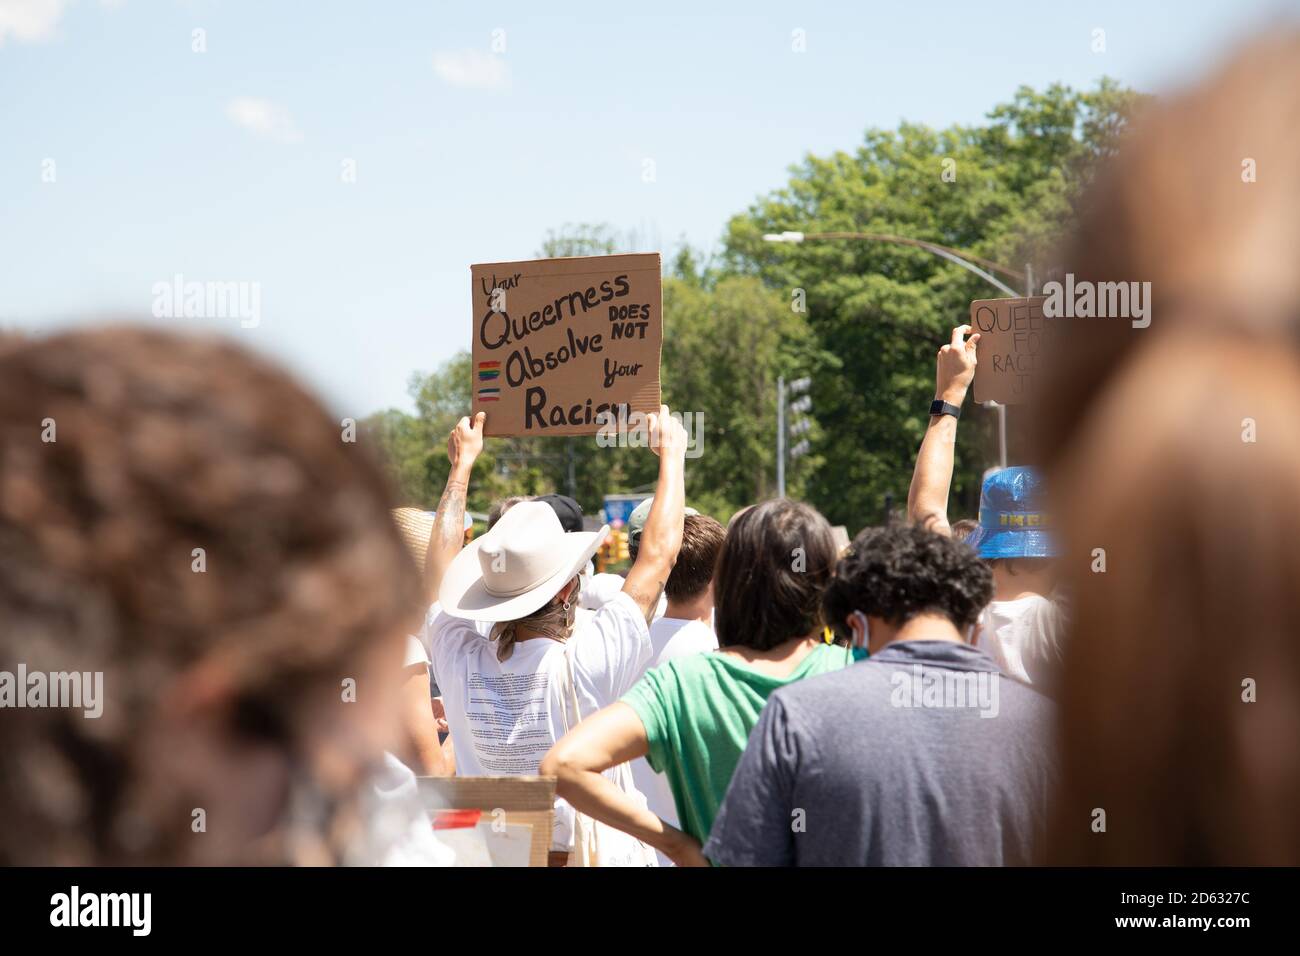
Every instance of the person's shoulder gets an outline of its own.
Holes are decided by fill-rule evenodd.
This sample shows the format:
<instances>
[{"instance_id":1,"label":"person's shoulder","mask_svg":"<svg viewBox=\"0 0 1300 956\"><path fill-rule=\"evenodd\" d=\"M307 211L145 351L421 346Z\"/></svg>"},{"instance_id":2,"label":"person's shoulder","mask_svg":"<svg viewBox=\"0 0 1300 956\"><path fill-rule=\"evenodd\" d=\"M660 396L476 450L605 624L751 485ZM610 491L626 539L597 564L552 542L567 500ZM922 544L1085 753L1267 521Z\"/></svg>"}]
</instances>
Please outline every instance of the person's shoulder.
<instances>
[{"instance_id":1,"label":"person's shoulder","mask_svg":"<svg viewBox=\"0 0 1300 956\"><path fill-rule=\"evenodd\" d=\"M654 698L662 702L677 701L692 693L692 689L709 682L709 675L715 665L709 658L721 656L713 653L695 653L675 656L647 669L632 687L633 696Z\"/></svg>"},{"instance_id":2,"label":"person's shoulder","mask_svg":"<svg viewBox=\"0 0 1300 956\"><path fill-rule=\"evenodd\" d=\"M450 614L435 602L430 608L426 616L426 628L433 632L444 630L455 630L460 629L475 630L477 625L476 621Z\"/></svg>"},{"instance_id":3,"label":"person's shoulder","mask_svg":"<svg viewBox=\"0 0 1300 956\"><path fill-rule=\"evenodd\" d=\"M725 667L725 655L710 651L696 653L685 653L672 656L646 672L646 676L655 675L654 682L664 685L672 684L687 685L712 677L720 669Z\"/></svg>"},{"instance_id":4,"label":"person's shoulder","mask_svg":"<svg viewBox=\"0 0 1300 956\"><path fill-rule=\"evenodd\" d=\"M596 610L605 605L622 591L625 580L621 575L603 572L592 575L586 579L585 584L580 593L580 597L583 605L592 610Z\"/></svg>"},{"instance_id":5,"label":"person's shoulder","mask_svg":"<svg viewBox=\"0 0 1300 956\"><path fill-rule=\"evenodd\" d=\"M632 598L624 592L619 592L612 599L590 614L580 614L568 643L578 670L590 674L598 672L611 674L620 663L644 662L643 655L647 656L650 645L648 626L644 616Z\"/></svg>"},{"instance_id":6,"label":"person's shoulder","mask_svg":"<svg viewBox=\"0 0 1300 956\"><path fill-rule=\"evenodd\" d=\"M837 673L847 668L853 661L851 653L847 647L837 644L819 643L810 653L808 662L805 670L809 677L830 673Z\"/></svg>"},{"instance_id":7,"label":"person's shoulder","mask_svg":"<svg viewBox=\"0 0 1300 956\"><path fill-rule=\"evenodd\" d=\"M769 700L779 697L788 709L810 718L830 712L827 706L829 698L846 699L857 703L874 698L870 690L874 687L887 687L890 679L889 669L881 667L869 667L870 660L857 663L840 664L812 672L802 679L790 682L774 691ZM826 655L847 655L846 649L837 645L820 647L814 653ZM828 657L828 663L835 663Z\"/></svg>"},{"instance_id":8,"label":"person's shoulder","mask_svg":"<svg viewBox=\"0 0 1300 956\"><path fill-rule=\"evenodd\" d=\"M1053 719L1058 709L1056 702L1040 688L1015 679L999 672L1000 681L999 694L1004 704L1011 704L1015 710L1031 720Z\"/></svg>"},{"instance_id":9,"label":"person's shoulder","mask_svg":"<svg viewBox=\"0 0 1300 956\"><path fill-rule=\"evenodd\" d=\"M481 630L482 622L458 617L449 614L436 604L431 607L423 629L423 642L427 648L435 650L455 644L477 641L484 641L488 638Z\"/></svg>"},{"instance_id":10,"label":"person's shoulder","mask_svg":"<svg viewBox=\"0 0 1300 956\"><path fill-rule=\"evenodd\" d=\"M593 612L586 622L585 631L598 631L606 635L611 631L626 631L630 629L637 634L648 633L648 625L643 614L633 598L625 592L620 590Z\"/></svg>"},{"instance_id":11,"label":"person's shoulder","mask_svg":"<svg viewBox=\"0 0 1300 956\"><path fill-rule=\"evenodd\" d=\"M834 713L839 709L832 704L828 707L827 692L838 698L842 680L842 670L812 675L777 688L768 696L759 719L771 722L784 734L799 737L833 734L839 731L840 725Z\"/></svg>"},{"instance_id":12,"label":"person's shoulder","mask_svg":"<svg viewBox=\"0 0 1300 956\"><path fill-rule=\"evenodd\" d=\"M661 617L656 619L649 625L651 636L659 639L668 640L680 631L689 626L690 622L677 618Z\"/></svg>"},{"instance_id":13,"label":"person's shoulder","mask_svg":"<svg viewBox=\"0 0 1300 956\"><path fill-rule=\"evenodd\" d=\"M708 625L698 620L683 621L679 619L661 618L652 623L650 627L652 639L662 642L661 661L666 661L675 657L713 650L718 646L716 635Z\"/></svg>"},{"instance_id":14,"label":"person's shoulder","mask_svg":"<svg viewBox=\"0 0 1300 956\"><path fill-rule=\"evenodd\" d=\"M820 659L806 677L783 686L778 692L794 697L815 696L829 688L859 685L877 676L865 668L854 665L850 657L847 662L843 659L848 653L845 648L835 645L818 647L814 652Z\"/></svg>"},{"instance_id":15,"label":"person's shoulder","mask_svg":"<svg viewBox=\"0 0 1300 956\"><path fill-rule=\"evenodd\" d=\"M683 629L683 635L688 635L691 639L709 643L716 648L718 644L716 633L712 627L701 620L696 619L689 622Z\"/></svg>"}]
</instances>

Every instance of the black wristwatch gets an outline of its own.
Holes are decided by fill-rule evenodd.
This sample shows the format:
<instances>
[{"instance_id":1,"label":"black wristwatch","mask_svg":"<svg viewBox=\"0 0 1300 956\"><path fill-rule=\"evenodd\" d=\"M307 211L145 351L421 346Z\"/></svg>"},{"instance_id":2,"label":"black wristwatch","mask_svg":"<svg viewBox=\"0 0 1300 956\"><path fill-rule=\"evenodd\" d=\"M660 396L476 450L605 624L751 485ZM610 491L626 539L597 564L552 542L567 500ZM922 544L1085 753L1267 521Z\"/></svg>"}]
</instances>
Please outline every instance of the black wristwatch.
<instances>
[{"instance_id":1,"label":"black wristwatch","mask_svg":"<svg viewBox=\"0 0 1300 956\"><path fill-rule=\"evenodd\" d=\"M930 416L943 415L950 415L955 418L960 418L961 407L946 402L941 399L935 399L930 406Z\"/></svg>"}]
</instances>

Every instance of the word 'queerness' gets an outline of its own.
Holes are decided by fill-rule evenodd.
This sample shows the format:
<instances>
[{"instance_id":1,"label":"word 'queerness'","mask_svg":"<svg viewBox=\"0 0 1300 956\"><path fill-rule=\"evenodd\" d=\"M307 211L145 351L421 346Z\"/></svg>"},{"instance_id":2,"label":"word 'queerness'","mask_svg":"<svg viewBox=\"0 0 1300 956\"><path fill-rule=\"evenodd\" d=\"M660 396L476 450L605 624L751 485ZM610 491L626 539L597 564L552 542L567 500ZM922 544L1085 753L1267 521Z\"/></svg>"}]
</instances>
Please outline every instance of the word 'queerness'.
<instances>
[{"instance_id":1,"label":"word 'queerness'","mask_svg":"<svg viewBox=\"0 0 1300 956\"><path fill-rule=\"evenodd\" d=\"M593 286L559 296L543 307L517 319L510 318L506 304L506 283L517 282L517 274L513 279L499 280L490 289L486 280L481 280L489 300L489 310L479 324L479 340L486 349L494 350L527 337L530 333L555 324L567 318L574 318L596 308L603 303L627 296L631 292L627 275L621 275L601 282L599 288Z\"/></svg>"}]
</instances>

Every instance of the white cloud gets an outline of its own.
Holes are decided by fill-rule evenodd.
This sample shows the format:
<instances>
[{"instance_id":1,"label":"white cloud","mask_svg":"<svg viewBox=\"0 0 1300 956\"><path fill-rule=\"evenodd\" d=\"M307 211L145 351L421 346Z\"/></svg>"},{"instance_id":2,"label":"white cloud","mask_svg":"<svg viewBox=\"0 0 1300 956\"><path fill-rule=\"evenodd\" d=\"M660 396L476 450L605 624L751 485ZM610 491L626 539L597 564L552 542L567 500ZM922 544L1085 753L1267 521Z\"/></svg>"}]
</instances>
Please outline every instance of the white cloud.
<instances>
[{"instance_id":1,"label":"white cloud","mask_svg":"<svg viewBox=\"0 0 1300 956\"><path fill-rule=\"evenodd\" d=\"M301 141L302 135L296 128L289 114L277 105L265 99L254 97L237 97L229 102L226 107L226 115L238 125L256 134L281 142L287 143Z\"/></svg>"},{"instance_id":2,"label":"white cloud","mask_svg":"<svg viewBox=\"0 0 1300 956\"><path fill-rule=\"evenodd\" d=\"M447 83L456 87L496 90L509 89L511 79L509 67L502 57L473 49L434 53L433 66L438 76Z\"/></svg>"},{"instance_id":3,"label":"white cloud","mask_svg":"<svg viewBox=\"0 0 1300 956\"><path fill-rule=\"evenodd\" d=\"M65 0L0 0L0 46L8 36L12 36L19 42L37 42L49 39L54 33L66 6Z\"/></svg>"}]
</instances>

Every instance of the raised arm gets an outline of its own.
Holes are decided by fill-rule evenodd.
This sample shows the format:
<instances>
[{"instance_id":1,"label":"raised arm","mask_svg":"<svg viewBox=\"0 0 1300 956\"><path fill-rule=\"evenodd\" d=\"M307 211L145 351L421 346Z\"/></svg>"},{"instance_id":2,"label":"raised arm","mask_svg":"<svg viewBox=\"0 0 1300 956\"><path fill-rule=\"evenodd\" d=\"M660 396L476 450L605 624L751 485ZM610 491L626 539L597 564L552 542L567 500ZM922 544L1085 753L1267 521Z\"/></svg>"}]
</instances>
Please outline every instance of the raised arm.
<instances>
[{"instance_id":1,"label":"raised arm","mask_svg":"<svg viewBox=\"0 0 1300 956\"><path fill-rule=\"evenodd\" d=\"M908 520L944 535L951 534L947 511L954 459L957 419L950 414L931 415L918 455L908 497ZM976 345L980 337L979 333L963 338L971 330L968 324L953 329L951 341L940 348L937 358L935 398L960 408L973 379L976 365Z\"/></svg>"},{"instance_id":2,"label":"raised arm","mask_svg":"<svg viewBox=\"0 0 1300 956\"><path fill-rule=\"evenodd\" d=\"M576 726L551 749L540 764L540 775L557 777L557 795L588 816L621 830L657 849L679 866L707 866L699 844L693 837L668 824L633 800L613 782L603 775L601 771L647 754L648 744L645 729L634 709L625 703L619 702L599 711Z\"/></svg>"},{"instance_id":3,"label":"raised arm","mask_svg":"<svg viewBox=\"0 0 1300 956\"><path fill-rule=\"evenodd\" d=\"M650 622L681 547L684 521L684 465L687 437L681 422L671 416L668 407L663 405L658 416L649 415L650 444L660 459L659 475L652 506L641 535L637 559L627 574L622 590L630 595Z\"/></svg>"},{"instance_id":4,"label":"raised arm","mask_svg":"<svg viewBox=\"0 0 1300 956\"><path fill-rule=\"evenodd\" d=\"M462 417L450 434L448 440L448 455L451 465L445 489L437 508L435 521L427 548L425 567L425 589L429 603L436 601L443 574L463 545L464 533L464 518L468 485L474 462L482 450L485 413L479 412L472 421L467 417Z\"/></svg>"},{"instance_id":5,"label":"raised arm","mask_svg":"<svg viewBox=\"0 0 1300 956\"><path fill-rule=\"evenodd\" d=\"M426 665L422 664L406 668L401 691L402 718L407 730L415 768L420 775L439 776L449 775L439 741L437 724L431 705L429 676Z\"/></svg>"}]
</instances>

